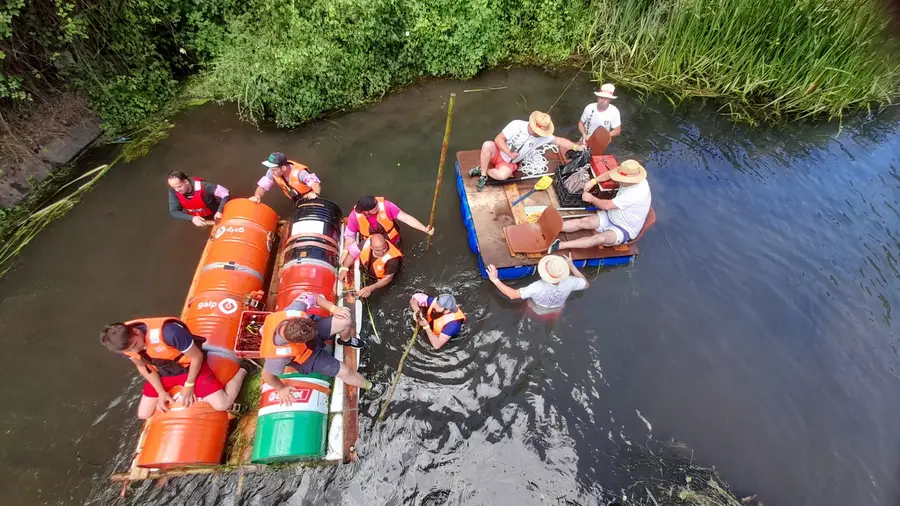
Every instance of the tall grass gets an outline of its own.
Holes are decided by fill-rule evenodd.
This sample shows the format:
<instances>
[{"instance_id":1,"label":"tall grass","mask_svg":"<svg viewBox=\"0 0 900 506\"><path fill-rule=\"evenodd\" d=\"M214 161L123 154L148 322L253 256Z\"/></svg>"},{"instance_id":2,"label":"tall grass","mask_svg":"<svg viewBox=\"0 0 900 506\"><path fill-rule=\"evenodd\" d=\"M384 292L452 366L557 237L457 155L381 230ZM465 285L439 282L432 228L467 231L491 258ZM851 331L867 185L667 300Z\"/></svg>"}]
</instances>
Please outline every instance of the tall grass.
<instances>
[{"instance_id":1,"label":"tall grass","mask_svg":"<svg viewBox=\"0 0 900 506\"><path fill-rule=\"evenodd\" d=\"M744 119L820 116L839 117L848 109L865 109L874 104L890 104L897 95L900 71L896 54L897 44L886 36L888 19L878 4L871 0L606 0L593 3L594 23L587 38L598 79L611 79L643 91L662 91L674 101L694 97L722 98L729 112Z\"/></svg>"}]
</instances>

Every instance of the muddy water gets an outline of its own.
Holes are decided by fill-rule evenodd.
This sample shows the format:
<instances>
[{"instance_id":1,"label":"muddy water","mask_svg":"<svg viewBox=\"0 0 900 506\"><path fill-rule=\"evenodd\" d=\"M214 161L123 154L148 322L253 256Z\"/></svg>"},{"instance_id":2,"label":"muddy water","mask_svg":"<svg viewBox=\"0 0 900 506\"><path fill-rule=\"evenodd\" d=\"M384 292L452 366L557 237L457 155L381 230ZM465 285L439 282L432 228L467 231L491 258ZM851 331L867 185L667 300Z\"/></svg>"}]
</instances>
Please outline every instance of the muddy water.
<instances>
[{"instance_id":1,"label":"muddy water","mask_svg":"<svg viewBox=\"0 0 900 506\"><path fill-rule=\"evenodd\" d=\"M163 488L132 487L135 504L598 504L639 477L623 469L621 458L649 441L678 440L698 464L714 465L739 492L755 492L769 505L895 505L900 495L900 418L896 311L900 304L900 125L894 117L850 120L839 135L837 125L795 126L785 130L751 130L733 126L699 104L674 112L664 103L640 104L625 91L617 102L626 122L612 153L646 161L659 222L641 243L642 254L633 266L591 274L591 288L570 302L562 319L551 325L533 321L479 277L460 222L452 170L445 175L433 252L426 255L418 232L405 230L408 261L394 286L371 299L377 338L367 320L365 332L374 344L365 357L364 373L388 381L410 332L402 316L407 297L415 290L454 290L469 314L468 338L437 353L420 340L413 350L387 420L373 425L374 405L363 403L361 462L339 468L289 469L246 478L238 497L236 477L176 479ZM262 171L259 161L276 148L314 167L324 181L325 194L347 209L361 192L386 195L411 214L427 220L449 92L458 92L451 153L477 146L511 119L552 104L571 77L515 70L492 72L469 83L435 82L413 87L366 110L319 121L292 131L261 130L237 120L232 107L205 106L180 116L170 137L143 159L116 168L71 212L34 241L0 285L0 404L0 484L5 504L108 504L118 493L105 476L125 467L137 427L131 417L140 390L130 366L97 344L98 330L109 321L178 312L203 245L203 233L166 215L165 173L176 168L227 185L236 195L249 195ZM561 129L574 122L590 97L587 80L577 80L551 112ZM265 200L283 214L289 211L287 200L273 191ZM495 92L459 93L486 86L509 86Z\"/></svg>"}]
</instances>

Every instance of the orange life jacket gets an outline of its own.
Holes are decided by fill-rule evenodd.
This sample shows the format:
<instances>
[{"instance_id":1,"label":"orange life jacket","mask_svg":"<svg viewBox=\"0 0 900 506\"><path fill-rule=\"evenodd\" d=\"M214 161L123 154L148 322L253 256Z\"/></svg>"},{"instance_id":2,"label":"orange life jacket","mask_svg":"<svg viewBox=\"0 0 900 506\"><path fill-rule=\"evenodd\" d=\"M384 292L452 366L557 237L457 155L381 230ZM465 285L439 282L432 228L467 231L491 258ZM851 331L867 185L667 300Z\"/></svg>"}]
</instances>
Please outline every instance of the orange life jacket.
<instances>
[{"instance_id":1,"label":"orange life jacket","mask_svg":"<svg viewBox=\"0 0 900 506\"><path fill-rule=\"evenodd\" d=\"M377 223L374 232L366 214L355 211L359 227L359 232L364 238L368 238L374 233L379 233L384 235L393 243L395 238L399 237L399 233L393 220L390 219L386 211L385 200L383 197L376 197L378 213L376 217Z\"/></svg>"},{"instance_id":2,"label":"orange life jacket","mask_svg":"<svg viewBox=\"0 0 900 506\"><path fill-rule=\"evenodd\" d=\"M167 317L157 317L155 318L145 318L132 320L125 323L129 327L139 324L146 325L146 332L144 336L145 350L138 352L122 352L128 357L141 360L148 365L151 370L157 371L166 377L185 373L191 362L190 358L186 356L179 350L167 344L164 339L162 329L167 322L174 322L181 325L187 330L186 325L177 318ZM205 339L194 336L194 341L196 346L201 346Z\"/></svg>"},{"instance_id":3,"label":"orange life jacket","mask_svg":"<svg viewBox=\"0 0 900 506\"><path fill-rule=\"evenodd\" d=\"M467 318L458 306L456 312L446 313L436 317L435 313L437 300L435 297L426 312L426 319L431 325L432 330L436 335L440 335L441 331L447 324L456 321L464 322Z\"/></svg>"},{"instance_id":4,"label":"orange life jacket","mask_svg":"<svg viewBox=\"0 0 900 506\"><path fill-rule=\"evenodd\" d=\"M260 352L261 358L285 358L292 357L294 362L302 364L312 355L313 351L306 343L290 343L283 345L275 345L276 331L283 322L289 319L300 318L309 318L306 312L294 310L289 310L272 313L266 316L261 331L262 338Z\"/></svg>"},{"instance_id":5,"label":"orange life jacket","mask_svg":"<svg viewBox=\"0 0 900 506\"><path fill-rule=\"evenodd\" d=\"M311 187L305 184L300 178L300 173L305 170L308 171L308 167L297 162L289 160L288 163L292 165L291 169L288 172L288 177L274 177L274 181L279 185L287 197L293 200L301 197L313 191ZM292 191L297 194L296 196L292 195Z\"/></svg>"},{"instance_id":6,"label":"orange life jacket","mask_svg":"<svg viewBox=\"0 0 900 506\"><path fill-rule=\"evenodd\" d=\"M390 242L386 241L388 247L388 251L380 257L372 259L371 239L366 239L361 250L360 257L361 263L366 266L369 273L378 279L384 278L386 274L386 266L387 262L393 259L400 258L403 256L400 250Z\"/></svg>"}]
</instances>

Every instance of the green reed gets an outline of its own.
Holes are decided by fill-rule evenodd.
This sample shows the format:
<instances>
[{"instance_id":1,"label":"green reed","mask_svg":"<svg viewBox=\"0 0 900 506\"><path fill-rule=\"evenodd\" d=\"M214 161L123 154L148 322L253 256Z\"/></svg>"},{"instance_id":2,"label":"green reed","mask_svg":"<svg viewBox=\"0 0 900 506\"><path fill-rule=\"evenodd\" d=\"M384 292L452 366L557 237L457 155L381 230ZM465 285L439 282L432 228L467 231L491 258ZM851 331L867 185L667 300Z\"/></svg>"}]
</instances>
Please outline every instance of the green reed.
<instances>
[{"instance_id":1,"label":"green reed","mask_svg":"<svg viewBox=\"0 0 900 506\"><path fill-rule=\"evenodd\" d=\"M843 112L890 104L897 97L900 67L895 57L897 45L886 33L889 21L879 4L866 0L608 0L593 3L594 23L586 37L598 79L611 79L643 92L660 91L674 102L689 98L705 97L723 100L725 112L751 122L764 118L841 117Z\"/></svg>"}]
</instances>

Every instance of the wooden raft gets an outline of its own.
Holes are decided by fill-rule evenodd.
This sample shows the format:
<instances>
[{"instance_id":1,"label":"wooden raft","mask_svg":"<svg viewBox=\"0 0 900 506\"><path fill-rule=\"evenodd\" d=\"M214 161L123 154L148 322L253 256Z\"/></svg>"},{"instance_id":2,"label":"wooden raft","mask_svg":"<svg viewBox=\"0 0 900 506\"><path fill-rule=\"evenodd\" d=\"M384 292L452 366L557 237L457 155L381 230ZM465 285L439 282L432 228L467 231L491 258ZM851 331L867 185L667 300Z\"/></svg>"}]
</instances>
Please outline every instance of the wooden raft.
<instances>
[{"instance_id":1,"label":"wooden raft","mask_svg":"<svg viewBox=\"0 0 900 506\"><path fill-rule=\"evenodd\" d=\"M537 264L543 255L539 254L530 255L514 254L509 250L503 231L505 226L528 223L525 206L542 206L560 207L553 189L536 192L513 208L511 204L515 199L531 190L537 182L539 178L502 185L487 185L482 192L477 192L477 178L468 176L468 171L480 163L478 150L457 152L457 159L464 183L467 198L477 235L480 254L485 265L492 264L499 268ZM634 243L612 247L598 247L589 249L563 250L564 253L572 253L573 259L578 260L629 256L638 254L638 247ZM589 236L594 232L587 230L570 233L561 233L559 239L570 240ZM555 173L560 164L559 160L552 157L548 160L551 173ZM583 210L572 212L561 212L562 216L586 213Z\"/></svg>"}]
</instances>

